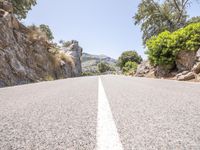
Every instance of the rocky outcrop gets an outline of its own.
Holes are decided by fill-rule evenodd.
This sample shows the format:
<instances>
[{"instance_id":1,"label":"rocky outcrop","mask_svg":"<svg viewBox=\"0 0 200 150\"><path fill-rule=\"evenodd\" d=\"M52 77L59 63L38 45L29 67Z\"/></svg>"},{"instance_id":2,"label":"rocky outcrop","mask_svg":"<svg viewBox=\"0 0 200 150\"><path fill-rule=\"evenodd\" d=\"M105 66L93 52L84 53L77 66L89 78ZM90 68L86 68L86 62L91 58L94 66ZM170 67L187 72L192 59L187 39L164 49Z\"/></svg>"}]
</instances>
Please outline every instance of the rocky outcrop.
<instances>
[{"instance_id":1,"label":"rocky outcrop","mask_svg":"<svg viewBox=\"0 0 200 150\"><path fill-rule=\"evenodd\" d=\"M64 50L66 54L70 55L74 61L74 67L73 65L74 71L74 76L80 76L82 72L81 59L83 49L80 47L78 41L74 40L68 42L68 46L67 47L63 47L63 51Z\"/></svg>"},{"instance_id":2,"label":"rocky outcrop","mask_svg":"<svg viewBox=\"0 0 200 150\"><path fill-rule=\"evenodd\" d=\"M182 57L184 58L178 59L183 61L181 61L183 65L181 66L179 66L181 68L178 68L178 66L177 67L179 70L180 73L176 75L175 79L179 80L180 81L184 81L191 80L200 81L199 79L200 73L200 49L196 52L183 52L182 55L183 53ZM186 71L183 71L184 70Z\"/></svg>"},{"instance_id":3,"label":"rocky outcrop","mask_svg":"<svg viewBox=\"0 0 200 150\"><path fill-rule=\"evenodd\" d=\"M80 75L81 70L80 66L80 58L82 51L77 45L77 43L72 42L71 49L72 53L66 54L59 50L55 53L50 51L52 49L56 49L54 45L48 42L39 34L36 37L31 30L27 28L18 21L12 13L12 7L8 4L1 4L0 9L0 87L22 84L44 80L50 80L71 77Z\"/></svg>"},{"instance_id":4,"label":"rocky outcrop","mask_svg":"<svg viewBox=\"0 0 200 150\"><path fill-rule=\"evenodd\" d=\"M168 66L162 67L164 66L158 66L154 67L150 65L149 61L145 61L140 64L137 69L135 76L140 77L145 77L164 78L173 79L181 81L186 81L191 80L196 81L200 81L200 48L198 51L194 52L187 51L183 51L178 54L178 56L175 61L176 63L176 65L173 69L172 66Z\"/></svg>"},{"instance_id":5,"label":"rocky outcrop","mask_svg":"<svg viewBox=\"0 0 200 150\"><path fill-rule=\"evenodd\" d=\"M196 52L194 51L180 51L177 56L176 61L176 66L179 72L181 71L190 70L191 70L194 64L195 64Z\"/></svg>"},{"instance_id":6,"label":"rocky outcrop","mask_svg":"<svg viewBox=\"0 0 200 150\"><path fill-rule=\"evenodd\" d=\"M195 74L192 72L187 71L183 71L183 72L176 75L176 79L180 81L186 81L190 80L195 79Z\"/></svg>"},{"instance_id":7,"label":"rocky outcrop","mask_svg":"<svg viewBox=\"0 0 200 150\"><path fill-rule=\"evenodd\" d=\"M138 66L135 76L138 77L155 77L155 70L153 66L151 65L149 61L144 61Z\"/></svg>"}]
</instances>

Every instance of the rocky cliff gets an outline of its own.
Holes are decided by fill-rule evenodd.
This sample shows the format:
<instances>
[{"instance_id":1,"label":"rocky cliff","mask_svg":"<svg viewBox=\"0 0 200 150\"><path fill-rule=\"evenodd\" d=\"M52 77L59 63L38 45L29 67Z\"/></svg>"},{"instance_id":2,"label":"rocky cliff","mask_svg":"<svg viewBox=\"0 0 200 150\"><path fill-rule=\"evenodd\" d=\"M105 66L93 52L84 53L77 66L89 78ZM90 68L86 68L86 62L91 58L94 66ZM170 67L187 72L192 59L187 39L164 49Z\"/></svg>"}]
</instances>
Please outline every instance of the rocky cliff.
<instances>
[{"instance_id":1,"label":"rocky cliff","mask_svg":"<svg viewBox=\"0 0 200 150\"><path fill-rule=\"evenodd\" d=\"M175 62L176 63L175 68L172 69L174 70L167 70L159 66L151 66L150 62L149 61L145 61L143 62L139 65L137 70L135 76L139 77L143 77L162 78L167 78L182 81L186 81L190 80L195 81L200 81L200 48L199 50L195 52L191 51L180 51L177 56Z\"/></svg>"},{"instance_id":2,"label":"rocky cliff","mask_svg":"<svg viewBox=\"0 0 200 150\"><path fill-rule=\"evenodd\" d=\"M67 49L60 50L60 49L50 42L47 41L45 37L41 34L26 27L18 21L12 13L12 5L8 3L0 4L0 87L23 84L45 80L50 80L70 77L79 76L81 75L81 65L80 58L82 54L82 48L79 46L77 41L72 41Z\"/></svg>"}]
</instances>

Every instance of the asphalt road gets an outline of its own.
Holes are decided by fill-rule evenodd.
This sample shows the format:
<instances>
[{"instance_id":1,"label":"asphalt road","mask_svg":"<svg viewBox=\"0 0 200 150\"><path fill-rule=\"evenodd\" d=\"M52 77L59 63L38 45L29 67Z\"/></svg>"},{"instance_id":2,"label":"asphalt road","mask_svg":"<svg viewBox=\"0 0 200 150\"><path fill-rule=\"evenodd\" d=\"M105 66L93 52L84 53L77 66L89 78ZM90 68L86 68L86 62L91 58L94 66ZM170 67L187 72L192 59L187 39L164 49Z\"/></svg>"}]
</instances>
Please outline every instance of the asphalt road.
<instances>
[{"instance_id":1,"label":"asphalt road","mask_svg":"<svg viewBox=\"0 0 200 150\"><path fill-rule=\"evenodd\" d=\"M89 150L98 149L97 145L98 137L98 106L98 77L82 77L80 78L68 79L49 82L45 82L20 86L4 88L0 89L0 150ZM200 84L163 80L106 75L108 76L101 76L102 83L107 97L108 105L104 97L104 103L109 106L112 114L108 118L113 118L117 131L113 130L113 132L118 132L119 138L124 150L200 150ZM100 128L103 131L110 127L113 129L114 125L109 126L109 121L107 126ZM106 118L107 113L104 112L102 104L100 113ZM110 109L106 106L105 111Z\"/></svg>"}]
</instances>

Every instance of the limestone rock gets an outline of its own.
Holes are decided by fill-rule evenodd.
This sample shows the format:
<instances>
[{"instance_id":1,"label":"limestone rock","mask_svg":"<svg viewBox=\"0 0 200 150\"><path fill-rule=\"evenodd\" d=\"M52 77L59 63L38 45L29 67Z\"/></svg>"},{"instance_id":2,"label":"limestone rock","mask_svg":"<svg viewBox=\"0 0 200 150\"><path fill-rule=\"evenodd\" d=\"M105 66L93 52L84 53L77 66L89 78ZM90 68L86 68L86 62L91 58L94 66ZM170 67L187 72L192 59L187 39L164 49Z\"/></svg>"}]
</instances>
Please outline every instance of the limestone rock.
<instances>
[{"instance_id":1,"label":"limestone rock","mask_svg":"<svg viewBox=\"0 0 200 150\"><path fill-rule=\"evenodd\" d=\"M72 66L72 63L60 59L60 51L57 55L52 53L48 50L51 45L46 41L40 39L32 41L27 37L30 31L15 18L13 14L8 13L6 16L0 18L0 87L15 85L29 83L33 82L37 82L41 80L56 79L71 77L75 77L75 71L77 71L76 75L81 72L80 67L79 69L80 58L82 50L79 46L78 48L76 43L72 42L72 55L67 57L73 60L77 61L76 66Z\"/></svg>"},{"instance_id":2,"label":"limestone rock","mask_svg":"<svg viewBox=\"0 0 200 150\"><path fill-rule=\"evenodd\" d=\"M200 62L200 47L199 49L196 53L196 60Z\"/></svg>"},{"instance_id":3,"label":"limestone rock","mask_svg":"<svg viewBox=\"0 0 200 150\"><path fill-rule=\"evenodd\" d=\"M178 71L180 71L191 70L193 66L195 63L196 53L193 51L180 51L177 56L176 60L176 64Z\"/></svg>"},{"instance_id":4,"label":"limestone rock","mask_svg":"<svg viewBox=\"0 0 200 150\"><path fill-rule=\"evenodd\" d=\"M14 12L13 11L13 6L11 2L7 1L2 1L4 2L0 2L0 8L10 13Z\"/></svg>"},{"instance_id":5,"label":"limestone rock","mask_svg":"<svg viewBox=\"0 0 200 150\"><path fill-rule=\"evenodd\" d=\"M198 62L193 66L192 71L197 74L200 73L200 62Z\"/></svg>"},{"instance_id":6,"label":"limestone rock","mask_svg":"<svg viewBox=\"0 0 200 150\"><path fill-rule=\"evenodd\" d=\"M166 77L170 76L170 69L166 66L157 66L155 69L155 76L159 78Z\"/></svg>"},{"instance_id":7,"label":"limestone rock","mask_svg":"<svg viewBox=\"0 0 200 150\"><path fill-rule=\"evenodd\" d=\"M145 77L149 75L151 76L154 75L154 67L150 65L150 62L148 61L144 61L138 66L135 76L138 77Z\"/></svg>"},{"instance_id":8,"label":"limestone rock","mask_svg":"<svg viewBox=\"0 0 200 150\"><path fill-rule=\"evenodd\" d=\"M177 74L176 78L178 79L176 80L182 81L186 81L190 80L195 79L195 74L193 72L185 71L184 72Z\"/></svg>"},{"instance_id":9,"label":"limestone rock","mask_svg":"<svg viewBox=\"0 0 200 150\"><path fill-rule=\"evenodd\" d=\"M83 51L81 47L79 45L78 41L73 40L68 42L68 46L67 47L63 47L63 49L65 52L67 54L71 56L72 56L72 59L73 57L75 67L74 68L74 75L76 76L80 76L82 72L81 60L82 52Z\"/></svg>"}]
</instances>

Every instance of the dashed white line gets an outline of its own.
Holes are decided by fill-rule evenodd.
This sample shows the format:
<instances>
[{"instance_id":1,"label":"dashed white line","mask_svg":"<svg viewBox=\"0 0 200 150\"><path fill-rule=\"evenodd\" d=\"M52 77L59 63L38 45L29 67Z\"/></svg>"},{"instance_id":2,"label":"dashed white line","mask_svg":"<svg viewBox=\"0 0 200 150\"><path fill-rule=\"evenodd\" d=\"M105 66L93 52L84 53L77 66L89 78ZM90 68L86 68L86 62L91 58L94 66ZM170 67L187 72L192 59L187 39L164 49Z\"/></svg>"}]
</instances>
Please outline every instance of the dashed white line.
<instances>
[{"instance_id":1,"label":"dashed white line","mask_svg":"<svg viewBox=\"0 0 200 150\"><path fill-rule=\"evenodd\" d=\"M123 147L120 140L115 123L113 119L112 113L108 102L107 97L105 93L104 88L102 84L101 78L99 76L98 94L98 108L97 127L97 150L123 150Z\"/></svg>"}]
</instances>

